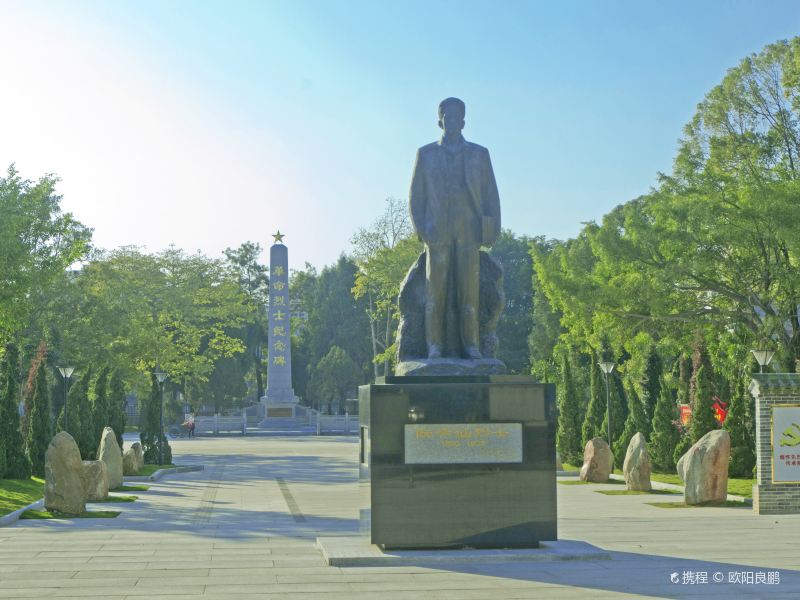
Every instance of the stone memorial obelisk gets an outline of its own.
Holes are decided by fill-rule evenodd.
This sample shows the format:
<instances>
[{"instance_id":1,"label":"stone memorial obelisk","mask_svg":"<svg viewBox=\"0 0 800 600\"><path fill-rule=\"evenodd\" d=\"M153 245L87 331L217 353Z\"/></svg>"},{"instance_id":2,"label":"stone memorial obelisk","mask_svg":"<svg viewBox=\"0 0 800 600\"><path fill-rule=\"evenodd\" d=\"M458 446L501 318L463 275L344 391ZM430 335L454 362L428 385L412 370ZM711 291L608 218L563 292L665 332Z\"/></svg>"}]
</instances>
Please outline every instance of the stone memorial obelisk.
<instances>
[{"instance_id":1,"label":"stone memorial obelisk","mask_svg":"<svg viewBox=\"0 0 800 600\"><path fill-rule=\"evenodd\" d=\"M268 336L268 378L266 395L260 400L265 404L265 419L260 425L268 425L276 419L294 418L297 414L298 406L298 399L293 390L291 374L291 339L288 279L288 249L282 242L284 235L279 231L273 235L275 242L270 249L269 327Z\"/></svg>"}]
</instances>

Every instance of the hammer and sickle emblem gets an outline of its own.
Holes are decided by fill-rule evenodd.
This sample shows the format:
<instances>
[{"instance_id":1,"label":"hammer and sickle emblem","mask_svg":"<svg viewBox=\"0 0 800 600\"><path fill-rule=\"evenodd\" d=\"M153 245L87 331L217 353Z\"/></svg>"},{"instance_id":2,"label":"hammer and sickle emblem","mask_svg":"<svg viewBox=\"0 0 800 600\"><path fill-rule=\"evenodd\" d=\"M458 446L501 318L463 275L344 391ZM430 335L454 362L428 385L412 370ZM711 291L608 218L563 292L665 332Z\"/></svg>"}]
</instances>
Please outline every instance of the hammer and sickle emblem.
<instances>
[{"instance_id":1,"label":"hammer and sickle emblem","mask_svg":"<svg viewBox=\"0 0 800 600\"><path fill-rule=\"evenodd\" d=\"M782 433L782 437L780 441L780 446L794 447L800 445L800 426L796 423L794 423L789 427Z\"/></svg>"}]
</instances>

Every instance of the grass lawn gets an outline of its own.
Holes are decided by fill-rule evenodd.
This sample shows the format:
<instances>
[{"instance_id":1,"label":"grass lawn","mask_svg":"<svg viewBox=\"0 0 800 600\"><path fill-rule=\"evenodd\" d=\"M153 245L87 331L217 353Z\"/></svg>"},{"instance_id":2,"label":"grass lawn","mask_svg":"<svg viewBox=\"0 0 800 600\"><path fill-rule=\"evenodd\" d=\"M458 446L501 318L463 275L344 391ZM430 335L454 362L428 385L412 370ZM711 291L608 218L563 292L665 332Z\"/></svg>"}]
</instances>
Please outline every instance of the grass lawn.
<instances>
[{"instance_id":1,"label":"grass lawn","mask_svg":"<svg viewBox=\"0 0 800 600\"><path fill-rule=\"evenodd\" d=\"M595 490L595 492L607 495L645 495L649 494L666 495L680 495L682 492L675 490L661 490L651 489L650 491L628 490Z\"/></svg>"},{"instance_id":2,"label":"grass lawn","mask_svg":"<svg viewBox=\"0 0 800 600\"><path fill-rule=\"evenodd\" d=\"M710 502L697 505L688 505L683 502L661 502L645 503L660 508L692 508L715 507L747 508L753 508L748 504L743 502L727 500L723 502Z\"/></svg>"},{"instance_id":3,"label":"grass lawn","mask_svg":"<svg viewBox=\"0 0 800 600\"><path fill-rule=\"evenodd\" d=\"M748 498L752 498L752 486L756 483L756 479L748 479L728 478L727 493ZM653 473L651 476L651 481L656 481L683 486L683 483L678 475L674 474Z\"/></svg>"},{"instance_id":4,"label":"grass lawn","mask_svg":"<svg viewBox=\"0 0 800 600\"><path fill-rule=\"evenodd\" d=\"M139 492L148 491L151 487L148 485L142 485L124 484L116 488L109 490L112 492Z\"/></svg>"},{"instance_id":5,"label":"grass lawn","mask_svg":"<svg viewBox=\"0 0 800 600\"><path fill-rule=\"evenodd\" d=\"M79 515L70 515L59 513L55 513L44 510L28 510L23 513L20 518L23 519L64 519L87 518L116 518L120 513L120 511L86 511Z\"/></svg>"},{"instance_id":6,"label":"grass lawn","mask_svg":"<svg viewBox=\"0 0 800 600\"><path fill-rule=\"evenodd\" d=\"M578 480L558 481L559 484L564 485L604 485L608 484L617 485L625 485L624 481L609 479L609 481L603 483L591 482L584 481Z\"/></svg>"},{"instance_id":7,"label":"grass lawn","mask_svg":"<svg viewBox=\"0 0 800 600\"><path fill-rule=\"evenodd\" d=\"M177 465L171 464L160 465L154 464L145 464L139 472L137 476L149 476L161 469L173 468Z\"/></svg>"},{"instance_id":8,"label":"grass lawn","mask_svg":"<svg viewBox=\"0 0 800 600\"><path fill-rule=\"evenodd\" d=\"M138 496L128 495L110 495L104 500L93 501L96 503L112 503L129 502L133 502L138 499Z\"/></svg>"},{"instance_id":9,"label":"grass lawn","mask_svg":"<svg viewBox=\"0 0 800 600\"><path fill-rule=\"evenodd\" d=\"M22 480L0 479L0 517L39 500L44 496L44 480L34 477L28 480Z\"/></svg>"}]
</instances>

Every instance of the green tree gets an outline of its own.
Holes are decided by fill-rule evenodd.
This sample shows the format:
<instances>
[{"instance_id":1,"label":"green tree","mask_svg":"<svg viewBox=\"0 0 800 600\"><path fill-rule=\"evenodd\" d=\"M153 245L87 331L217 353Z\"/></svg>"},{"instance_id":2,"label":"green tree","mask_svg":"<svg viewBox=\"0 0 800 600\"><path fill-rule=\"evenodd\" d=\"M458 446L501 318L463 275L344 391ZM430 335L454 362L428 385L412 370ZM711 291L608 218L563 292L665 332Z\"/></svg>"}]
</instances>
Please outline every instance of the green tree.
<instances>
[{"instance_id":1,"label":"green tree","mask_svg":"<svg viewBox=\"0 0 800 600\"><path fill-rule=\"evenodd\" d=\"M237 405L241 407L243 398L247 393L247 387L240 361L233 358L222 358L217 361L208 382L203 388L210 398L214 406L215 413L220 413L225 409Z\"/></svg>"},{"instance_id":2,"label":"green tree","mask_svg":"<svg viewBox=\"0 0 800 600\"><path fill-rule=\"evenodd\" d=\"M674 453L680 439L680 434L677 424L678 414L676 408L676 404L668 387L662 383L660 387L660 393L655 407L652 425L652 434L647 447L655 470L663 472L672 472L675 467Z\"/></svg>"},{"instance_id":3,"label":"green tree","mask_svg":"<svg viewBox=\"0 0 800 600\"><path fill-rule=\"evenodd\" d=\"M615 463L619 466L623 465L628 446L631 440L635 434L640 432L647 436L649 426L643 404L639 398L632 384L629 384L627 392L628 414L621 434L614 446Z\"/></svg>"},{"instance_id":4,"label":"green tree","mask_svg":"<svg viewBox=\"0 0 800 600\"><path fill-rule=\"evenodd\" d=\"M557 388L558 416L558 424L556 434L556 443L562 461L572 464L581 464L584 450L581 446L581 434L580 403L571 371L570 360L567 351L562 351L561 361L560 384Z\"/></svg>"},{"instance_id":5,"label":"green tree","mask_svg":"<svg viewBox=\"0 0 800 600\"><path fill-rule=\"evenodd\" d=\"M110 424L110 412L108 388L108 380L111 369L107 366L102 368L94 383L93 397L91 404L91 417L93 425L92 440L95 447L99 447L100 440L102 435L103 429Z\"/></svg>"},{"instance_id":6,"label":"green tree","mask_svg":"<svg viewBox=\"0 0 800 600\"><path fill-rule=\"evenodd\" d=\"M28 422L28 428L25 443L25 449L32 473L39 477L44 477L45 459L45 453L51 439L51 421L50 398L45 362L39 360L33 385L31 413Z\"/></svg>"},{"instance_id":7,"label":"green tree","mask_svg":"<svg viewBox=\"0 0 800 600\"><path fill-rule=\"evenodd\" d=\"M59 324L54 333L63 347L74 349L68 360L74 364L106 364L120 370L124 379L143 387L156 364L160 364L173 382L179 382L189 400L193 390L206 383L218 359L238 355L246 349L241 334L242 328L253 318L255 309L240 286L235 274L226 263L197 254L188 255L174 248L154 255L145 254L134 248L122 248L108 253L99 252L61 287L57 289L54 312L77 314L76 318Z\"/></svg>"},{"instance_id":8,"label":"green tree","mask_svg":"<svg viewBox=\"0 0 800 600\"><path fill-rule=\"evenodd\" d=\"M94 425L89 397L89 390L92 378L92 368L86 368L83 374L70 389L68 396L69 411L68 430L75 440L81 453L81 457L85 460L93 460L99 440L94 440Z\"/></svg>"},{"instance_id":9,"label":"green tree","mask_svg":"<svg viewBox=\"0 0 800 600\"><path fill-rule=\"evenodd\" d=\"M141 414L140 439L146 464L160 464L159 441L163 446L163 464L171 464L172 457L171 448L166 437L161 430L160 424L161 408L161 389L155 376L151 374L151 388L149 396L144 399Z\"/></svg>"},{"instance_id":10,"label":"green tree","mask_svg":"<svg viewBox=\"0 0 800 600\"><path fill-rule=\"evenodd\" d=\"M607 376L607 380L609 388L609 396L611 412L611 438L613 442L609 442L612 452L617 453L616 443L623 431L628 414L627 407L627 401L618 375L616 371ZM603 433L602 437L608 437L608 409L604 414L601 428Z\"/></svg>"},{"instance_id":11,"label":"green tree","mask_svg":"<svg viewBox=\"0 0 800 600\"><path fill-rule=\"evenodd\" d=\"M342 255L335 265L324 268L317 279L312 301L308 306L308 320L306 324L306 332L309 348L310 379L314 378L314 369L333 346L338 346L355 362L361 373L359 383L365 383L373 373L372 352L369 320L367 314L367 303L365 299L355 299L351 293L358 270L356 263Z\"/></svg>"},{"instance_id":12,"label":"green tree","mask_svg":"<svg viewBox=\"0 0 800 600\"><path fill-rule=\"evenodd\" d=\"M679 357L677 365L678 369L678 380L677 403L680 404L690 404L689 390L691 375L691 363L686 355L682 353Z\"/></svg>"},{"instance_id":13,"label":"green tree","mask_svg":"<svg viewBox=\"0 0 800 600\"><path fill-rule=\"evenodd\" d=\"M28 326L31 314L36 308L42 295L47 293L54 280L63 278L67 267L85 256L89 246L90 231L78 222L68 213L61 213L59 205L61 197L54 192L58 181L55 176L47 175L34 182L22 179L12 164L4 177L0 178L0 283L0 341L5 341L12 335Z\"/></svg>"},{"instance_id":14,"label":"green tree","mask_svg":"<svg viewBox=\"0 0 800 600\"><path fill-rule=\"evenodd\" d=\"M616 207L598 224L587 224L576 239L554 244L550 253L533 256L544 290L555 309L564 312L561 321L572 343L593 339L600 331L607 332L616 346L622 346L638 332L645 331L655 340L667 339L680 350L696 328L718 333L735 328L747 333L751 340L774 338L780 345L784 370L794 371L800 348L800 272L796 269L800 240L794 225L800 216L800 206L796 201L800 184L798 155L800 134L800 38L773 44L731 69L720 84L709 92L684 132L672 174L661 176L656 190Z\"/></svg>"},{"instance_id":15,"label":"green tree","mask_svg":"<svg viewBox=\"0 0 800 600\"><path fill-rule=\"evenodd\" d=\"M322 358L314 370L309 386L310 395L315 401L314 403L321 411L331 413L334 403L338 403L340 409L344 407L344 401L349 397L355 397L363 373L358 366L343 349L337 346L332 346L328 353Z\"/></svg>"},{"instance_id":16,"label":"green tree","mask_svg":"<svg viewBox=\"0 0 800 600\"><path fill-rule=\"evenodd\" d=\"M749 392L747 387L749 376L743 377L739 376L735 382L734 392L723 427L730 434L731 446L729 473L730 477L750 477L756 463L755 442L751 435L748 427L749 423L749 416L747 408Z\"/></svg>"},{"instance_id":17,"label":"green tree","mask_svg":"<svg viewBox=\"0 0 800 600\"><path fill-rule=\"evenodd\" d=\"M109 417L108 424L114 431L119 447L123 448L123 438L127 417L125 410L127 402L126 394L123 380L119 370L114 370L111 377L110 386L109 409Z\"/></svg>"},{"instance_id":18,"label":"green tree","mask_svg":"<svg viewBox=\"0 0 800 600\"><path fill-rule=\"evenodd\" d=\"M20 421L18 407L19 392L18 375L18 367L19 355L15 345L10 344L6 346L0 373L0 477L12 479L27 479L30 475L30 464L25 454L23 440L20 430Z\"/></svg>"},{"instance_id":19,"label":"green tree","mask_svg":"<svg viewBox=\"0 0 800 600\"><path fill-rule=\"evenodd\" d=\"M422 244L414 234L406 202L389 196L384 212L369 229L360 228L351 240L354 251L354 259L358 269L352 291L355 298L366 302L366 313L368 317L373 358L373 373L376 378L381 372L378 365L383 364L382 375L390 374L395 355L395 341L399 312L398 299L401 282L423 249Z\"/></svg>"},{"instance_id":20,"label":"green tree","mask_svg":"<svg viewBox=\"0 0 800 600\"><path fill-rule=\"evenodd\" d=\"M530 240L529 247L532 263L532 320L528 343L531 367L531 372L544 382L550 382L554 380L554 374L558 371L554 357L554 349L564 329L561 324L562 313L552 305L549 298L544 290L542 280L535 266L537 258L541 261L548 257L557 241L547 241L541 237L537 237Z\"/></svg>"},{"instance_id":21,"label":"green tree","mask_svg":"<svg viewBox=\"0 0 800 600\"><path fill-rule=\"evenodd\" d=\"M711 430L716 429L718 424L715 418L715 413L713 409L713 396L706 372L705 366L701 365L697 372L694 375L695 384L694 389L695 396L690 427L690 436L693 444L695 443Z\"/></svg>"},{"instance_id":22,"label":"green tree","mask_svg":"<svg viewBox=\"0 0 800 600\"><path fill-rule=\"evenodd\" d=\"M492 247L491 253L503 266L503 276L506 304L497 327L497 334L500 341L497 358L504 362L509 373L529 374L531 369L531 358L528 344L533 325L533 289L531 285L533 278L532 260L529 250L531 240L524 236L517 237L510 230L504 229Z\"/></svg>"},{"instance_id":23,"label":"green tree","mask_svg":"<svg viewBox=\"0 0 800 600\"><path fill-rule=\"evenodd\" d=\"M264 371L261 348L266 344L268 337L268 324L267 307L269 292L269 280L267 267L259 263L259 258L262 250L260 244L248 241L236 249L227 248L224 252L228 263L253 309L253 318L248 319L243 329L243 335L248 363L252 367L256 384L256 394L257 400L264 395L264 385L263 381Z\"/></svg>"},{"instance_id":24,"label":"green tree","mask_svg":"<svg viewBox=\"0 0 800 600\"><path fill-rule=\"evenodd\" d=\"M647 421L647 429L641 432L647 437L650 437L651 428L655 413L655 408L661 395L661 384L663 373L663 364L656 347L653 343L647 355L644 378L642 382L642 390L643 394L642 401L644 408Z\"/></svg>"},{"instance_id":25,"label":"green tree","mask_svg":"<svg viewBox=\"0 0 800 600\"><path fill-rule=\"evenodd\" d=\"M596 437L606 437L606 433L602 430L602 426L606 409L606 393L602 374L596 360L592 360L590 371L590 400L582 426L582 434L581 438L583 447L592 439Z\"/></svg>"},{"instance_id":26,"label":"green tree","mask_svg":"<svg viewBox=\"0 0 800 600\"><path fill-rule=\"evenodd\" d=\"M308 404L308 383L313 369L311 351L311 335L306 320L294 316L291 321L292 381L296 393L304 403ZM318 282L318 274L315 268L310 264L306 262L304 270L295 270L291 271L289 283L292 302L302 311L308 313L308 308L312 306L316 293Z\"/></svg>"}]
</instances>

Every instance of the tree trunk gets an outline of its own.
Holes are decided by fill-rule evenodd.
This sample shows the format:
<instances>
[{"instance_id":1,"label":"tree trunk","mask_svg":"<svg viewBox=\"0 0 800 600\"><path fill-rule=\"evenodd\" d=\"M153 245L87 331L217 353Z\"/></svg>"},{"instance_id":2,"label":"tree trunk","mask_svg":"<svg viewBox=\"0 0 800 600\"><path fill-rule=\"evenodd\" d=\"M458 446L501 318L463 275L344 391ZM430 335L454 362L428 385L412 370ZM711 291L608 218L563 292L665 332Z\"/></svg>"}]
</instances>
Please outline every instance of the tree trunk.
<instances>
[{"instance_id":1,"label":"tree trunk","mask_svg":"<svg viewBox=\"0 0 800 600\"><path fill-rule=\"evenodd\" d=\"M375 328L375 321L373 318L374 311L373 310L373 302L371 290L368 294L369 302L369 318L371 339L373 354L373 369L375 378L379 377L379 367L375 360L377 356L377 338Z\"/></svg>"},{"instance_id":2,"label":"tree trunk","mask_svg":"<svg viewBox=\"0 0 800 600\"><path fill-rule=\"evenodd\" d=\"M388 349L391 344L391 310L387 309L386 325L385 336L385 344L384 348ZM384 376L388 376L390 367L390 359L391 358L387 357L384 362Z\"/></svg>"},{"instance_id":3,"label":"tree trunk","mask_svg":"<svg viewBox=\"0 0 800 600\"><path fill-rule=\"evenodd\" d=\"M257 396L256 401L259 402L261 398L264 394L263 386L263 382L261 368L261 361L258 355L254 355L255 374L256 378L257 390Z\"/></svg>"}]
</instances>

